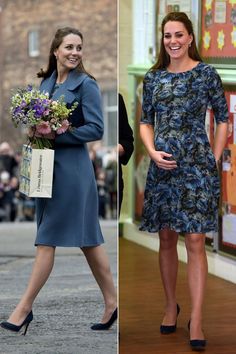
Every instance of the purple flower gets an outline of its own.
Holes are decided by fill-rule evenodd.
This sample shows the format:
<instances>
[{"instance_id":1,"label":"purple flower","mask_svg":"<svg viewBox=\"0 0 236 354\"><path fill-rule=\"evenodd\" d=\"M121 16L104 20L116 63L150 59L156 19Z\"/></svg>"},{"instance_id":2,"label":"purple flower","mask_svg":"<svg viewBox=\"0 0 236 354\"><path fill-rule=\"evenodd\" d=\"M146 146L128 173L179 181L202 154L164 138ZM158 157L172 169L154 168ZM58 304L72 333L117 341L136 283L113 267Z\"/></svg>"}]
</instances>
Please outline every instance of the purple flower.
<instances>
[{"instance_id":1,"label":"purple flower","mask_svg":"<svg viewBox=\"0 0 236 354\"><path fill-rule=\"evenodd\" d=\"M23 114L23 112L21 108L22 107L16 107L13 111L13 115L16 116L17 116L21 114Z\"/></svg>"},{"instance_id":2,"label":"purple flower","mask_svg":"<svg viewBox=\"0 0 236 354\"><path fill-rule=\"evenodd\" d=\"M45 107L40 105L39 103L38 103L34 105L33 108L35 115L36 120L37 118L41 118L45 115L44 112L48 109L45 109Z\"/></svg>"},{"instance_id":3,"label":"purple flower","mask_svg":"<svg viewBox=\"0 0 236 354\"><path fill-rule=\"evenodd\" d=\"M23 99L20 105L22 107L26 107L27 105L26 101L24 100Z\"/></svg>"}]
</instances>

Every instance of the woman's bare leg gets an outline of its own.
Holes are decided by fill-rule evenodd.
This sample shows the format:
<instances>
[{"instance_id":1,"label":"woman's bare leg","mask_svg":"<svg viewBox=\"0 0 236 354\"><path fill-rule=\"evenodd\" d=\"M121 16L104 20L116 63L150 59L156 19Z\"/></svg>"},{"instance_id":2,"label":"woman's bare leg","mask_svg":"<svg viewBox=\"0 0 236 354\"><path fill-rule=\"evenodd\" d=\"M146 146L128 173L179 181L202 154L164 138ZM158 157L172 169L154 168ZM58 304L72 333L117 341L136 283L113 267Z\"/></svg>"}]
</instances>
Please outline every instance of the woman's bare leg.
<instances>
[{"instance_id":1,"label":"woman's bare leg","mask_svg":"<svg viewBox=\"0 0 236 354\"><path fill-rule=\"evenodd\" d=\"M107 255L103 246L97 246L95 247L83 247L82 250L85 256L93 274L100 288L104 298L105 306L105 310L104 315L101 322L103 323L107 322L110 318L117 305L116 291L115 288L111 272L109 262Z\"/></svg>"},{"instance_id":2,"label":"woman's bare leg","mask_svg":"<svg viewBox=\"0 0 236 354\"><path fill-rule=\"evenodd\" d=\"M203 304L206 285L207 272L208 270L207 259L205 249L205 234L187 234L185 238L185 242L188 256L188 263L187 267L189 288L190 290L191 304L192 306L190 320L191 318L190 335L190 339L204 339L204 335L202 331L202 308Z\"/></svg>"},{"instance_id":3,"label":"woman's bare leg","mask_svg":"<svg viewBox=\"0 0 236 354\"><path fill-rule=\"evenodd\" d=\"M31 310L34 301L36 297L40 290L46 282L50 274L53 267L54 262L55 248L47 246L37 246L36 256L33 268L27 288L20 301L10 316L8 322L12 323L16 325L20 325L26 317Z\"/></svg>"},{"instance_id":4,"label":"woman's bare leg","mask_svg":"<svg viewBox=\"0 0 236 354\"><path fill-rule=\"evenodd\" d=\"M162 325L174 325L176 321L177 310L176 303L176 284L178 268L178 259L177 248L178 234L174 231L168 229L164 229L159 232L160 243L159 254L159 262L161 275L165 294L166 298L166 302L165 315L163 320Z\"/></svg>"}]
</instances>

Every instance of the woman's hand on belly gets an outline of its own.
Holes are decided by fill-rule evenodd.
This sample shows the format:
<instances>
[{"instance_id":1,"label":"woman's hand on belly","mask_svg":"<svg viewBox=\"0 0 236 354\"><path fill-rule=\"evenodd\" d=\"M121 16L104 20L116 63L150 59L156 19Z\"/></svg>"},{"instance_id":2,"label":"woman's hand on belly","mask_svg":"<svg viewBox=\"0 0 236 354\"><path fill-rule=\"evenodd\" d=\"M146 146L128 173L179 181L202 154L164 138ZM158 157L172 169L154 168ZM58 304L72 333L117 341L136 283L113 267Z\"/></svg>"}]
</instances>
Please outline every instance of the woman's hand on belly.
<instances>
[{"instance_id":1,"label":"woman's hand on belly","mask_svg":"<svg viewBox=\"0 0 236 354\"><path fill-rule=\"evenodd\" d=\"M150 154L151 159L156 163L156 164L159 168L167 170L171 170L177 168L177 164L175 160L173 158L172 160L172 155L163 151L155 151Z\"/></svg>"}]
</instances>

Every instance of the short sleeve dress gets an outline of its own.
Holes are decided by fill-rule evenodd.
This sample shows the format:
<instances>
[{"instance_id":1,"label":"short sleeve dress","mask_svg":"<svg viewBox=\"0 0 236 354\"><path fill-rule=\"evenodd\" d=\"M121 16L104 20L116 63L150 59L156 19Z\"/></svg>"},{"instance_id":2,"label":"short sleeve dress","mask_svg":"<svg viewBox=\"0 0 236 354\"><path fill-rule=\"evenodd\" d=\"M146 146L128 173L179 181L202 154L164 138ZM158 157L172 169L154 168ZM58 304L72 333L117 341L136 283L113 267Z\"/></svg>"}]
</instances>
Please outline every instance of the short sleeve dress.
<instances>
[{"instance_id":1,"label":"short sleeve dress","mask_svg":"<svg viewBox=\"0 0 236 354\"><path fill-rule=\"evenodd\" d=\"M151 160L147 176L144 199L142 220L140 230L152 232L157 232L166 228L173 230L179 233L204 233L218 230L218 205L220 193L220 182L215 159L205 129L205 119L207 107L212 106L216 123L227 122L228 118L228 109L220 77L212 66L200 62L192 70L180 73L171 73L165 70L149 71L145 76L144 80L142 124L150 124L154 126L154 149L172 154L177 163L177 168L172 170L161 169Z\"/></svg>"}]
</instances>

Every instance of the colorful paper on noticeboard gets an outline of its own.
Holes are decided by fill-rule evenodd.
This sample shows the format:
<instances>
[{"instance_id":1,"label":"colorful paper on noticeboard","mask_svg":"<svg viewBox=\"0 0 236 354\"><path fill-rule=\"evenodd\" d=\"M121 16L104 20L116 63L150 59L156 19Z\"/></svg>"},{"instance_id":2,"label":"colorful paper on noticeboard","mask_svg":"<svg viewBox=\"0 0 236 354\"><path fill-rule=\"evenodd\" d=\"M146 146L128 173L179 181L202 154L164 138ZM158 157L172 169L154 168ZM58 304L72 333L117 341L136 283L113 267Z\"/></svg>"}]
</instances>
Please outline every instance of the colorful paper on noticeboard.
<instances>
[{"instance_id":1,"label":"colorful paper on noticeboard","mask_svg":"<svg viewBox=\"0 0 236 354\"><path fill-rule=\"evenodd\" d=\"M236 0L204 0L202 8L202 32L201 39L202 37L201 53L204 58L232 58L236 57Z\"/></svg>"},{"instance_id":2,"label":"colorful paper on noticeboard","mask_svg":"<svg viewBox=\"0 0 236 354\"><path fill-rule=\"evenodd\" d=\"M222 158L222 241L223 245L226 245L231 247L236 248L236 93L228 92L226 91L225 93L228 105L230 111L230 115L227 144L224 150Z\"/></svg>"}]
</instances>

